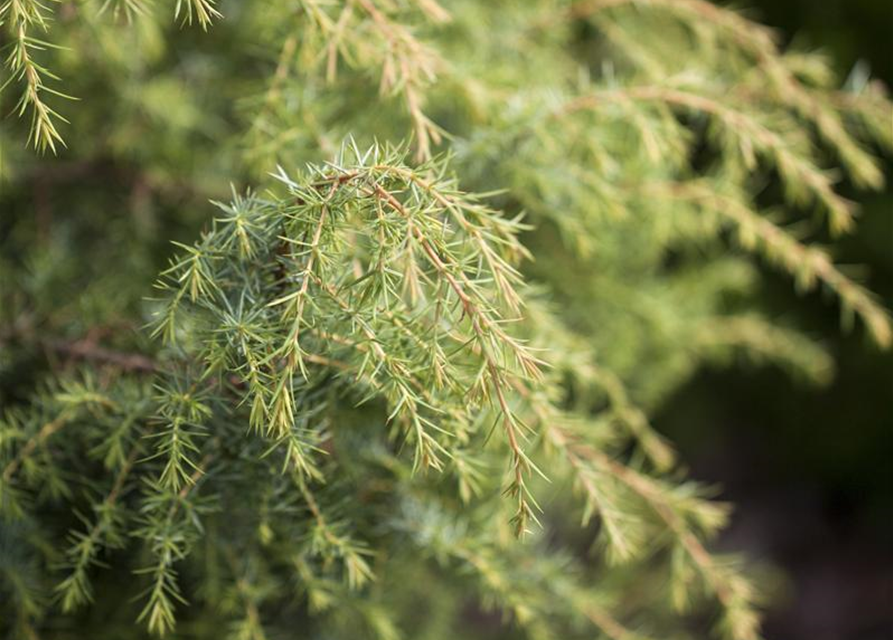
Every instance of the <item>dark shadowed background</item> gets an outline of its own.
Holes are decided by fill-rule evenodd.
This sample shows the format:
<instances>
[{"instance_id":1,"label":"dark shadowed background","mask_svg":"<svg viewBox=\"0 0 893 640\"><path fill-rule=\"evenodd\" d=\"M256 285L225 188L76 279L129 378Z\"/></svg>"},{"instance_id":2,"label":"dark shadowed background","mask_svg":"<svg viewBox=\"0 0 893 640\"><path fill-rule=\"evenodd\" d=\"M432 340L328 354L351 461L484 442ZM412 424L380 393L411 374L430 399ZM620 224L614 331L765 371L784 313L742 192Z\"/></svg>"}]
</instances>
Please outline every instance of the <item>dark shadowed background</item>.
<instances>
[{"instance_id":1,"label":"dark shadowed background","mask_svg":"<svg viewBox=\"0 0 893 640\"><path fill-rule=\"evenodd\" d=\"M705 371L681 391L656 419L657 426L676 442L696 477L722 484L724 496L736 504L734 522L722 543L784 570L764 631L768 640L888 640L893 638L893 400L893 354L877 352L859 332L840 337L835 303L818 294L798 299L798 324L824 340L839 361L836 379L831 385L818 389L801 386L777 372L765 369ZM796 46L825 51L846 75L858 64L867 65L873 75L893 87L893 0L747 0L751 16L780 29ZM838 259L843 264L865 263L867 283L893 307L893 162L886 157L887 190L881 194L847 193L862 204L858 233L840 244ZM790 284L780 276L765 287L766 305L780 313L791 313Z\"/></svg>"}]
</instances>

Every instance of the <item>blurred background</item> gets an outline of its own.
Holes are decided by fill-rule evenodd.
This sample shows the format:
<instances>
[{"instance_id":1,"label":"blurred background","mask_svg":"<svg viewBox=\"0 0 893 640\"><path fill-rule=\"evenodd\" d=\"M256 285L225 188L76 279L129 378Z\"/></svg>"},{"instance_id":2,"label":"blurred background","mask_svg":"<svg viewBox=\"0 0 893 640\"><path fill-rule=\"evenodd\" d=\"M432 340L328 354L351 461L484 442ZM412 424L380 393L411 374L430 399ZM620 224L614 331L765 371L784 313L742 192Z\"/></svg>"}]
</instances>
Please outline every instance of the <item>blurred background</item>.
<instances>
[{"instance_id":1,"label":"blurred background","mask_svg":"<svg viewBox=\"0 0 893 640\"><path fill-rule=\"evenodd\" d=\"M778 314L797 314L796 324L825 340L839 363L835 382L823 388L808 388L771 369L704 371L676 395L655 420L656 426L675 442L697 478L720 483L724 497L736 504L735 518L722 543L782 569L781 592L773 596L765 630L767 640L889 640L893 634L893 353L879 353L860 335L840 336L836 307L817 294L791 301L789 281L782 276L773 281L768 269L765 303ZM779 29L794 45L824 52L836 62L844 76L860 65L893 88L893 0L746 0L747 14ZM840 244L839 263L867 265L867 283L893 309L893 159L886 158L887 190L882 194L847 193L862 204L858 232Z\"/></svg>"}]
</instances>

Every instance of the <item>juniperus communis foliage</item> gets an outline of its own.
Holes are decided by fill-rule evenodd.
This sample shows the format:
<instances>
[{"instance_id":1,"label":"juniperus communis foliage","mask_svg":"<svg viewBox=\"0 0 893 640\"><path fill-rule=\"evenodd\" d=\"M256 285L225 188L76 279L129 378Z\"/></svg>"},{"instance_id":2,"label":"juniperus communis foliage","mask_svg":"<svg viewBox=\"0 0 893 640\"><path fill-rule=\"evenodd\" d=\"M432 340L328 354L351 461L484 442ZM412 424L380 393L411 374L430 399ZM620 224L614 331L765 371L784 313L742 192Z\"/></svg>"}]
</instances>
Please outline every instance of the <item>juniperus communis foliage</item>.
<instances>
[{"instance_id":1,"label":"juniperus communis foliage","mask_svg":"<svg viewBox=\"0 0 893 640\"><path fill-rule=\"evenodd\" d=\"M17 113L0 131L3 228L0 274L0 632L11 638L382 638L719 638L756 640L765 590L740 560L708 551L729 512L711 490L688 479L671 446L649 424L648 414L702 364L751 357L822 383L834 364L819 343L762 313L757 293L761 268L788 271L799 289L826 289L848 329L855 317L880 348L892 342L887 312L812 239L828 241L853 228L855 206L838 193L838 180L876 189L883 179L873 154L893 147L889 105L881 88L854 72L845 88L818 54L780 51L775 34L736 13L700 0L452 1L369 0L268 2L93 0L71 3L6 0L1 6L5 110Z\"/></svg>"}]
</instances>

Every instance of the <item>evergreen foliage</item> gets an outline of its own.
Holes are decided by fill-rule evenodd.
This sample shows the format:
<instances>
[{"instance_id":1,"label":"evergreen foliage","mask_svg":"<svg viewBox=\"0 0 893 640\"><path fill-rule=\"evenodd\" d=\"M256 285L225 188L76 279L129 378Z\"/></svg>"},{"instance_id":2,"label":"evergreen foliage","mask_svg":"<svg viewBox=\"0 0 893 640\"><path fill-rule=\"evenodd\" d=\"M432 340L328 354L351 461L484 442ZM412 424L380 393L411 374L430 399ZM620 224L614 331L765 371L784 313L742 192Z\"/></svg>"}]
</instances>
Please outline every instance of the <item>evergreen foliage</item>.
<instances>
[{"instance_id":1,"label":"evergreen foliage","mask_svg":"<svg viewBox=\"0 0 893 640\"><path fill-rule=\"evenodd\" d=\"M17 114L0 129L0 247L0 632L11 638L380 638L717 638L757 640L767 591L740 559L708 550L730 515L713 490L688 478L670 444L650 426L648 415L702 365L748 359L779 365L818 384L833 375L833 360L818 342L760 310L760 265L789 272L798 290L821 289L882 348L893 342L887 310L822 247L855 225L855 205L839 194L838 181L878 189L883 177L874 155L892 150L891 110L881 87L855 72L842 90L828 63L818 54L781 50L772 31L705 0L495 0L317 0L249 2L111 0L70 3L5 0L0 9L5 81L0 100Z\"/></svg>"}]
</instances>

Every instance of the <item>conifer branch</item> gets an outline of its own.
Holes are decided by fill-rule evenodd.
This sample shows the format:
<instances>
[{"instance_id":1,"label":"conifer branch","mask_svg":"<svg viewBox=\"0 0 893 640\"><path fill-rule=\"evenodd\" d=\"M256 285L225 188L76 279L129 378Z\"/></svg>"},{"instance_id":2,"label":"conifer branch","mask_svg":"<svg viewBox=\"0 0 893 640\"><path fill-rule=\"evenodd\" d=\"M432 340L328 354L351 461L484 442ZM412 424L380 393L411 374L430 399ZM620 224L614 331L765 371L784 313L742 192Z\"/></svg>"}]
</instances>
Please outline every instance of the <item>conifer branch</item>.
<instances>
[{"instance_id":1,"label":"conifer branch","mask_svg":"<svg viewBox=\"0 0 893 640\"><path fill-rule=\"evenodd\" d=\"M443 131L424 113L425 91L437 80L437 75L445 63L431 47L417 38L408 26L392 18L390 14L391 5L373 0L351 0L346 3L336 18L331 17L317 0L305 0L301 3L312 19L313 27L325 41L317 57L326 59L326 77L329 82L336 80L338 53L352 66L366 66L370 61L380 67L379 91L382 96L401 96L411 122L417 161L431 160L433 153L432 146L442 143ZM421 14L433 22L442 23L448 21L448 14L439 4L427 1L418 3ZM361 43L344 36L351 31L356 32L366 31L371 41Z\"/></svg>"},{"instance_id":2,"label":"conifer branch","mask_svg":"<svg viewBox=\"0 0 893 640\"><path fill-rule=\"evenodd\" d=\"M24 84L23 89L16 107L17 114L21 117L30 111L31 126L28 142L41 153L48 149L56 154L58 145L64 146L64 142L56 126L56 122L69 122L45 102L45 94L53 94L63 98L72 98L48 86L46 81L60 79L34 59L34 53L56 48L51 42L35 37L32 32L37 29L47 34L52 17L48 6L39 0L6 0L0 7L0 23L6 27L11 40L5 63L10 77L0 88L5 88L12 82Z\"/></svg>"},{"instance_id":3,"label":"conifer branch","mask_svg":"<svg viewBox=\"0 0 893 640\"><path fill-rule=\"evenodd\" d=\"M175 606L188 604L178 583L178 574L173 566L187 555L191 537L199 525L195 513L191 513L188 524L178 526L177 517L190 494L206 474L206 470L215 455L209 451L194 468L192 473L175 493L169 490L149 497L144 508L144 526L135 533L148 543L154 563L135 572L139 575L148 575L151 583L143 592L146 602L136 622L145 622L150 633L163 636L175 628Z\"/></svg>"},{"instance_id":4,"label":"conifer branch","mask_svg":"<svg viewBox=\"0 0 893 640\"><path fill-rule=\"evenodd\" d=\"M825 384L832 379L834 371L834 362L826 351L808 339L796 332L774 325L755 314L743 314L711 319L696 331L697 348L713 352L731 349L740 350L759 361L766 361L783 366L788 366L817 384Z\"/></svg>"},{"instance_id":5,"label":"conifer branch","mask_svg":"<svg viewBox=\"0 0 893 640\"><path fill-rule=\"evenodd\" d=\"M280 178L290 189L294 200L283 230L272 233L286 244L286 259L301 265L286 278L300 283L295 289L268 302L267 307L281 308L283 326L290 327L283 341L270 350L283 366L273 373L274 389L267 406L270 433L282 437L295 421L293 390L298 369L306 380L310 377L303 360L310 354L303 329L318 330L324 300L311 296L311 288L329 298L343 319L366 338L369 354L379 362L372 377L380 370L386 373L389 381L382 386L393 407L391 416L410 426L416 446L415 466L442 468L441 456L447 451L430 431L441 431L421 410L437 406L419 395L419 385L404 360L388 351L389 339L374 328L386 319L385 328L398 336L407 332L407 326L379 303L358 308L340 292L355 284L329 281L330 261L347 259L356 265L356 258L329 255L347 229L343 224L343 198L359 198L360 207L368 209L369 222L357 218L359 225L374 225L367 230L354 226L349 231L375 237L383 229L394 238L396 253L390 254L388 239L374 250L380 254L365 273L361 266L354 283L369 281L377 289L365 288L359 300L375 295L399 301L402 296L393 287L388 264L400 264L406 273L421 278L405 304L439 314L452 303L442 298L445 286L462 312L451 321L455 332L464 320L471 331L471 352L482 364L475 380L450 383L457 392L474 394L495 403L512 453L512 478L505 492L519 501L515 520L519 534L525 531L535 509L524 477L535 468L522 450L522 428L507 399L512 376L537 379L540 363L524 345L507 333L501 313L485 298L483 282L474 279L462 260L442 238L443 231L433 226L454 219L457 234L466 234L474 241L468 250L488 266L497 293L511 311L519 308L519 299L513 287L519 276L507 261L523 254L511 234L511 225L469 199L465 201L443 189L414 174L395 157L382 164L378 149L364 155L353 152L359 165L326 173L322 170L303 187L281 173ZM188 249L187 257L173 263L159 287L174 291L169 300L170 309L177 309L185 299L210 305L217 295L213 265L223 265L222 256L198 247ZM243 342L242 355L250 371L271 360L269 354L250 356L251 348ZM174 313L165 313L159 327L169 334ZM175 440L188 448L191 441L186 432ZM382 181L396 179L402 186L386 189ZM467 339L447 334L443 337L460 345ZM483 234L491 234L501 245L491 246ZM243 249L237 260L254 259ZM434 341L435 353L444 349ZM361 378L368 359L359 368ZM418 287L431 290L421 295ZM398 341L392 349L404 348ZM397 223L405 229L397 234Z\"/></svg>"},{"instance_id":6,"label":"conifer branch","mask_svg":"<svg viewBox=\"0 0 893 640\"><path fill-rule=\"evenodd\" d=\"M679 513L680 503L674 504L667 491L651 479L612 459L597 449L575 441L559 427L547 427L549 441L558 448L578 472L588 464L592 464L628 488L646 502L654 511L673 535L680 548L697 569L705 583L723 606L722 628L725 635L733 640L759 640L759 617L755 610L753 588L745 578L718 564ZM709 518L704 524L717 517L708 510L701 513L700 518ZM684 609L685 595L675 595L677 606ZM679 588L685 594L686 585L679 581Z\"/></svg>"},{"instance_id":7,"label":"conifer branch","mask_svg":"<svg viewBox=\"0 0 893 640\"><path fill-rule=\"evenodd\" d=\"M563 113L570 113L583 109L601 109L604 104L621 99L649 102L656 102L701 112L716 117L723 125L727 134L737 141L736 145L746 166L753 170L755 163L755 152L769 159L785 182L794 201L799 201L804 190L827 210L830 229L836 234L850 230L853 224L852 204L835 192L830 178L808 160L794 153L787 141L743 112L730 107L715 99L681 90L651 86L625 88L577 98L563 108Z\"/></svg>"},{"instance_id":8,"label":"conifer branch","mask_svg":"<svg viewBox=\"0 0 893 640\"><path fill-rule=\"evenodd\" d=\"M214 0L177 0L175 11L175 17L179 17L183 13L183 23L191 25L194 18L199 24L203 30L207 30L208 26L215 20L223 17L221 13L216 9Z\"/></svg>"},{"instance_id":9,"label":"conifer branch","mask_svg":"<svg viewBox=\"0 0 893 640\"><path fill-rule=\"evenodd\" d=\"M842 162L859 186L878 188L883 182L883 176L874 159L856 143L846 130L837 113L798 80L786 66L778 48L777 39L771 30L751 22L735 12L717 6L705 0L650 0L648 4L652 10L667 11L690 22L696 21L709 23L726 32L736 44L753 57L762 72L761 77L770 80L775 99L810 121L821 135L838 153ZM635 0L581 0L570 5L568 16L574 18L587 18L601 11L635 4Z\"/></svg>"},{"instance_id":10,"label":"conifer branch","mask_svg":"<svg viewBox=\"0 0 893 640\"><path fill-rule=\"evenodd\" d=\"M4 485L9 485L12 481L14 476L23 463L33 454L38 447L43 445L49 438L62 429L68 424L72 416L72 411L69 407L59 413L54 419L46 423L30 438L26 442L11 461L6 464L0 477Z\"/></svg>"},{"instance_id":11,"label":"conifer branch","mask_svg":"<svg viewBox=\"0 0 893 640\"><path fill-rule=\"evenodd\" d=\"M652 428L645 413L630 402L627 392L621 380L614 374L601 367L595 367L593 375L608 396L613 411L638 441L646 454L659 472L666 472L675 464L675 453L665 439Z\"/></svg>"},{"instance_id":12,"label":"conifer branch","mask_svg":"<svg viewBox=\"0 0 893 640\"><path fill-rule=\"evenodd\" d=\"M725 195L703 184L674 185L668 193L671 197L685 199L706 207L713 213L731 221L735 226L738 239L744 248L758 252L793 275L799 288L809 290L821 283L836 295L840 301L845 328L852 324L852 314L856 314L862 319L875 342L883 348L889 348L893 335L888 313L878 304L866 289L843 274L834 264L826 252L819 248L805 245L788 232L764 216L759 215L739 200Z\"/></svg>"},{"instance_id":13,"label":"conifer branch","mask_svg":"<svg viewBox=\"0 0 893 640\"><path fill-rule=\"evenodd\" d=\"M120 548L125 542L120 530L122 526L121 516L116 509L118 500L124 490L126 482L136 462L141 449L135 444L118 472L111 489L101 503L94 506L95 520L83 516L79 517L87 527L86 532L71 532L70 537L71 545L67 551L68 575L56 585L55 591L60 601L63 612L70 612L93 601L94 597L88 574L89 569L98 563L97 558L103 547Z\"/></svg>"}]
</instances>

